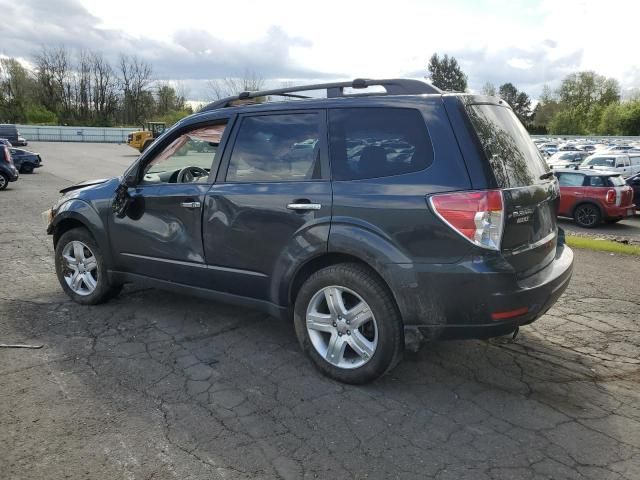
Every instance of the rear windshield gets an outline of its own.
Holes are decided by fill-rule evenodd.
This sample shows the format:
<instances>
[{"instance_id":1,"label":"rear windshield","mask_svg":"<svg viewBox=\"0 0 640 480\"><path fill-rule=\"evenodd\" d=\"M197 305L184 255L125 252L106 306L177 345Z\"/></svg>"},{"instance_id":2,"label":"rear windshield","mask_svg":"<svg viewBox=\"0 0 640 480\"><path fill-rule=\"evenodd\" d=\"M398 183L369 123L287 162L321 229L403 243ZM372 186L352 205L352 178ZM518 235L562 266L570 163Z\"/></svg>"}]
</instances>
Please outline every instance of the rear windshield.
<instances>
[{"instance_id":1,"label":"rear windshield","mask_svg":"<svg viewBox=\"0 0 640 480\"><path fill-rule=\"evenodd\" d=\"M543 182L540 177L549 171L549 169L537 148L530 138L528 133L514 114L510 108L494 105L467 105L467 111L496 178L499 187L505 188L525 186Z\"/></svg>"},{"instance_id":2,"label":"rear windshield","mask_svg":"<svg viewBox=\"0 0 640 480\"><path fill-rule=\"evenodd\" d=\"M609 181L612 186L624 186L625 184L625 182L621 176L611 176L610 178L609 176Z\"/></svg>"}]
</instances>

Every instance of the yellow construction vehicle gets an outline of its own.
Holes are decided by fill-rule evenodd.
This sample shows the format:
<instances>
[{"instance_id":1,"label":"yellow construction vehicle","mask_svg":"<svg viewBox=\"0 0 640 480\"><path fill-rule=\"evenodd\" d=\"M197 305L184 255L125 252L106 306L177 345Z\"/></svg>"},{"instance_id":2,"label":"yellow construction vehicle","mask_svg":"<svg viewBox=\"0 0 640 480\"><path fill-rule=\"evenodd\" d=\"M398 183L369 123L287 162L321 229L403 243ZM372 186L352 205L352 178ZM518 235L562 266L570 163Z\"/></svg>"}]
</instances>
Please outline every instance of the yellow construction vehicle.
<instances>
[{"instance_id":1,"label":"yellow construction vehicle","mask_svg":"<svg viewBox=\"0 0 640 480\"><path fill-rule=\"evenodd\" d=\"M127 139L127 144L133 148L137 149L141 153L145 151L148 146L159 136L163 133L166 128L166 124L163 122L147 122L146 129L143 126L143 130L130 133Z\"/></svg>"}]
</instances>

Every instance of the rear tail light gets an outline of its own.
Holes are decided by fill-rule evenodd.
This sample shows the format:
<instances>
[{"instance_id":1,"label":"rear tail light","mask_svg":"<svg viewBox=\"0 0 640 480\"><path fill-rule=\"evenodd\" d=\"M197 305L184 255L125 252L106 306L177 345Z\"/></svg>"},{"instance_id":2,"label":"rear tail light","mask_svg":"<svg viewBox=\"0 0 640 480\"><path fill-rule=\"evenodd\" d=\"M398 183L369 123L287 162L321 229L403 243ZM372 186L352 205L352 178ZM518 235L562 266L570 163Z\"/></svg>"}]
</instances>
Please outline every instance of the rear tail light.
<instances>
[{"instance_id":1,"label":"rear tail light","mask_svg":"<svg viewBox=\"0 0 640 480\"><path fill-rule=\"evenodd\" d=\"M485 191L460 192L434 195L428 199L433 210L442 220L459 234L475 245L484 248L494 250L500 250L504 221L504 204L501 190L489 190Z\"/></svg>"},{"instance_id":2,"label":"rear tail light","mask_svg":"<svg viewBox=\"0 0 640 480\"><path fill-rule=\"evenodd\" d=\"M14 165L14 163L9 149L5 144L4 149L4 151L5 157L8 163L12 165Z\"/></svg>"},{"instance_id":3,"label":"rear tail light","mask_svg":"<svg viewBox=\"0 0 640 480\"><path fill-rule=\"evenodd\" d=\"M613 189L611 189L606 192L605 202L609 204L614 204L616 201L616 191Z\"/></svg>"}]
</instances>

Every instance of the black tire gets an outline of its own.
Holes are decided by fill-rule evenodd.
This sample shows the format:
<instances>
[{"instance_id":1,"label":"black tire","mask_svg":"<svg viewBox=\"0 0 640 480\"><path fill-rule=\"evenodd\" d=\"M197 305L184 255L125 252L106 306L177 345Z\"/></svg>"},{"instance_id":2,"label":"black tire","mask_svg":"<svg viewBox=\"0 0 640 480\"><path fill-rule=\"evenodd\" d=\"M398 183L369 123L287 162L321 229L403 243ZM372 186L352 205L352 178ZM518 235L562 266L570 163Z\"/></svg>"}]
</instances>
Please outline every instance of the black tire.
<instances>
[{"instance_id":1,"label":"black tire","mask_svg":"<svg viewBox=\"0 0 640 480\"><path fill-rule=\"evenodd\" d=\"M0 172L0 191L6 189L9 183L9 179L5 174Z\"/></svg>"},{"instance_id":2,"label":"black tire","mask_svg":"<svg viewBox=\"0 0 640 480\"><path fill-rule=\"evenodd\" d=\"M595 204L589 203L584 204L580 205L575 209L573 217L576 224L582 227L587 228L593 228L599 225L602 220L602 216L599 209Z\"/></svg>"},{"instance_id":3,"label":"black tire","mask_svg":"<svg viewBox=\"0 0 640 480\"><path fill-rule=\"evenodd\" d=\"M108 278L107 267L103 255L95 241L89 232L84 228L74 228L64 233L58 240L55 251L55 258L56 274L61 285L66 294L75 302L84 305L94 305L102 303L110 299L115 296L120 292L122 285L115 285L110 283ZM65 279L66 264L63 258L63 251L67 245L73 241L79 241L86 245L95 258L97 264L96 285L94 290L90 293L86 295L80 295L72 290Z\"/></svg>"},{"instance_id":4,"label":"black tire","mask_svg":"<svg viewBox=\"0 0 640 480\"><path fill-rule=\"evenodd\" d=\"M34 166L31 164L23 164L19 172L27 174L33 173L34 169Z\"/></svg>"},{"instance_id":5,"label":"black tire","mask_svg":"<svg viewBox=\"0 0 640 480\"><path fill-rule=\"evenodd\" d=\"M294 316L294 324L297 337L302 348L322 373L338 381L351 384L361 384L369 382L383 375L392 369L401 359L404 347L404 333L402 320L390 291L369 268L354 263L344 263L324 268L310 276L302 286L295 299ZM328 286L339 286L355 292L371 308L377 327L377 345L372 355L363 365L356 368L344 368L331 364L316 350L309 335L306 323L307 309L317 293Z\"/></svg>"}]
</instances>

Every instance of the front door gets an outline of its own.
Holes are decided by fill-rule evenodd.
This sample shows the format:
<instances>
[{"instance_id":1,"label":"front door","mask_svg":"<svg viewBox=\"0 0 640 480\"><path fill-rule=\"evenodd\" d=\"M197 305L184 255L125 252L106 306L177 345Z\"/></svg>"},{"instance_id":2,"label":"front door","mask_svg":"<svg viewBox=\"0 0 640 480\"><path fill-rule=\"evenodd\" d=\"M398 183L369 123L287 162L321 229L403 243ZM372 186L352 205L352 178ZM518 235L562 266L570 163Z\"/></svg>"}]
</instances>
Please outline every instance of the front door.
<instances>
[{"instance_id":1,"label":"front door","mask_svg":"<svg viewBox=\"0 0 640 480\"><path fill-rule=\"evenodd\" d=\"M206 195L203 228L204 250L214 289L277 303L278 294L270 288L278 283L279 275L290 266L327 249L332 203L331 185L328 178L328 159L326 149L325 111L304 111L262 115L258 114L241 116L231 136L232 149L227 148L218 179Z\"/></svg>"},{"instance_id":2,"label":"front door","mask_svg":"<svg viewBox=\"0 0 640 480\"><path fill-rule=\"evenodd\" d=\"M117 270L179 283L198 285L206 281L206 268L202 237L202 210L206 193L210 186L217 170L212 171L224 125L211 125L182 132L164 142L165 146L143 164L138 185L128 190L132 200L123 219L113 215L110 227L110 237Z\"/></svg>"}]
</instances>

